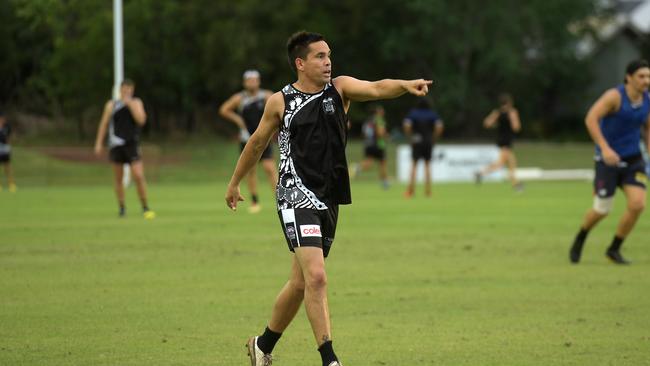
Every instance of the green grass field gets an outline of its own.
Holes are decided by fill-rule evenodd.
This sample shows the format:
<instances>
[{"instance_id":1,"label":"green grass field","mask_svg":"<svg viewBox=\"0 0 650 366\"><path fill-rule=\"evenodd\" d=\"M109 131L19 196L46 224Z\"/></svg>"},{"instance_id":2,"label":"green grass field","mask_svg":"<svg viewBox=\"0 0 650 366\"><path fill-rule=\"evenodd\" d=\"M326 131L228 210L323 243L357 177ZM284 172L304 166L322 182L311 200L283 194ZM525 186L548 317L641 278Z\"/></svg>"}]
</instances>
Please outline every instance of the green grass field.
<instances>
[{"instance_id":1,"label":"green grass field","mask_svg":"<svg viewBox=\"0 0 650 366\"><path fill-rule=\"evenodd\" d=\"M204 137L182 142L158 144L145 144L144 155L148 180L153 183L183 183L212 182L229 179L240 151L238 144L218 139L209 140ZM40 186L83 185L104 185L111 180L111 171L105 164L54 159L43 152L44 148L39 145L34 146L14 146L14 167L20 185ZM515 147L520 166L527 167L538 167L548 169L592 168L593 145L582 143L563 144L559 143L518 143ZM347 153L350 161L358 161L362 158L363 145L357 141L351 141ZM81 160L93 158L92 144L74 146L76 153ZM387 148L389 174L395 173L395 144L389 144ZM366 175L374 177L376 173ZM172 160L171 163L160 162ZM154 151L155 155L147 154ZM277 145L275 149L277 156Z\"/></svg>"},{"instance_id":2,"label":"green grass field","mask_svg":"<svg viewBox=\"0 0 650 366\"><path fill-rule=\"evenodd\" d=\"M334 343L344 365L650 365L650 216L644 215L623 248L634 265L620 268L608 263L603 254L625 203L619 198L612 216L590 235L581 265L571 266L566 253L582 216L591 203L590 182L529 183L524 194L515 195L506 184L467 185L438 185L432 199L403 200L401 185L382 192L370 173L353 183L353 205L342 208L336 242L327 263ZM155 221L141 219L133 187L128 192L129 217L118 219L110 185L64 183L64 176L88 177L99 173L99 167L64 163L67 173L53 176L63 184L21 184L18 194L0 193L0 365L248 365L243 342L265 326L275 295L287 277L290 260L268 189L262 191L263 212L257 215L228 211L223 202L225 180L232 163L218 162L219 168L199 177L214 176L214 181L186 178L212 168L196 159L177 169L178 181L161 180L150 187L150 202L159 214ZM320 359L303 309L276 348L274 365L320 365Z\"/></svg>"}]
</instances>

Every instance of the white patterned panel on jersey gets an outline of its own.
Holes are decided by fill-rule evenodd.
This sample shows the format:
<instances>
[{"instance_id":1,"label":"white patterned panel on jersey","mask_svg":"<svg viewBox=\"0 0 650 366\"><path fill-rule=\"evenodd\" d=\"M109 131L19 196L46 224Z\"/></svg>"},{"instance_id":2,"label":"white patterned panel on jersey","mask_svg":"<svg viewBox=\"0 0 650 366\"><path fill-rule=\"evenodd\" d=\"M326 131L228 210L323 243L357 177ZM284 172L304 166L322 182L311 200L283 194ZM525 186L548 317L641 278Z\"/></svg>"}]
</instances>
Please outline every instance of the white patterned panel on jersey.
<instances>
[{"instance_id":1,"label":"white patterned panel on jersey","mask_svg":"<svg viewBox=\"0 0 650 366\"><path fill-rule=\"evenodd\" d=\"M109 134L108 132L109 140L109 148L120 146L127 144L125 140L115 135L114 130L114 115L121 109L127 106L120 100L116 100L118 101L114 101L112 114L111 119L109 125Z\"/></svg>"},{"instance_id":2,"label":"white patterned panel on jersey","mask_svg":"<svg viewBox=\"0 0 650 366\"><path fill-rule=\"evenodd\" d=\"M277 196L278 208L280 210L292 208L308 208L322 210L329 208L325 204L318 199L314 193L305 186L295 170L294 163L291 157L290 144L290 129L291 123L295 115L305 106L314 100L319 98L323 92L313 95L306 95L298 91L289 84L282 91L289 96L294 96L285 107L285 115L283 121L283 127L278 136L278 140L280 153L279 180L276 192Z\"/></svg>"}]
</instances>

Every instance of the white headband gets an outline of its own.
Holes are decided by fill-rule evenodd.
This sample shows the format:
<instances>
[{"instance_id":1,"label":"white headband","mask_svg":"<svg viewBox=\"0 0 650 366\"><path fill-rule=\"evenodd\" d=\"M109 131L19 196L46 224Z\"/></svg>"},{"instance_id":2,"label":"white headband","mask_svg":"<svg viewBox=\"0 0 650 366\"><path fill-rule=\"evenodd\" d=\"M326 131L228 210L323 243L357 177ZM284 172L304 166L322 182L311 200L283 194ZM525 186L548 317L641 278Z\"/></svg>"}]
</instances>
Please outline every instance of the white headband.
<instances>
[{"instance_id":1,"label":"white headband","mask_svg":"<svg viewBox=\"0 0 650 366\"><path fill-rule=\"evenodd\" d=\"M254 78L260 78L260 74L259 71L250 69L244 72L243 77L243 79Z\"/></svg>"}]
</instances>

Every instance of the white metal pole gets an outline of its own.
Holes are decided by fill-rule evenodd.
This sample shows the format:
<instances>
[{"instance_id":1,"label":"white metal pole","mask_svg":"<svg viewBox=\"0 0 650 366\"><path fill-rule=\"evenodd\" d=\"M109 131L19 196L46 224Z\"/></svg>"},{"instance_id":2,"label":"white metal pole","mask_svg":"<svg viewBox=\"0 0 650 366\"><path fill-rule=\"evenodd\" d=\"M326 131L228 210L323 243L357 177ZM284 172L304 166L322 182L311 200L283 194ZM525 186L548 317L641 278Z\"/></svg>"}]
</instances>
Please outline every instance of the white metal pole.
<instances>
[{"instance_id":1,"label":"white metal pole","mask_svg":"<svg viewBox=\"0 0 650 366\"><path fill-rule=\"evenodd\" d=\"M113 99L119 98L119 93L120 85L124 78L124 68L123 45L123 31L122 8L122 0L113 0L114 40L114 76L113 95ZM123 169L123 178L122 183L124 187L128 186L130 183L130 168L128 164L124 164Z\"/></svg>"},{"instance_id":2,"label":"white metal pole","mask_svg":"<svg viewBox=\"0 0 650 366\"><path fill-rule=\"evenodd\" d=\"M123 41L123 32L122 9L122 0L113 0L114 37L114 75L113 98L119 98L119 86L124 77Z\"/></svg>"}]
</instances>

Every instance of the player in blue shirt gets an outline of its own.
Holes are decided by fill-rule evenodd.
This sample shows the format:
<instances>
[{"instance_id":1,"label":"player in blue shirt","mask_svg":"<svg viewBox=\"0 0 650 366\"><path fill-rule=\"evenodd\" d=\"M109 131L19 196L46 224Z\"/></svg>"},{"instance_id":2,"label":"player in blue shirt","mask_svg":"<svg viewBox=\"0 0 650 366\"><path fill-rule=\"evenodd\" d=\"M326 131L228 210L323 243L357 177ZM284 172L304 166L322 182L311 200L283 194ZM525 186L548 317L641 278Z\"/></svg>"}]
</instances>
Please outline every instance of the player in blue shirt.
<instances>
[{"instance_id":1,"label":"player in blue shirt","mask_svg":"<svg viewBox=\"0 0 650 366\"><path fill-rule=\"evenodd\" d=\"M570 260L573 264L579 262L585 240L590 230L609 213L613 205L613 198L617 187L621 188L626 196L627 204L626 209L619 223L613 240L605 255L616 264L630 264L621 256L620 249L624 240L631 231L645 207L647 178L646 171L646 163L642 157L641 142L641 128L645 129L645 145L650 149L650 98L648 92L650 84L650 68L648 62L644 60L632 61L627 67L624 84L606 91L595 103L588 112L586 119L587 128L596 145L594 191L594 205L587 213L570 250Z\"/></svg>"},{"instance_id":2,"label":"player in blue shirt","mask_svg":"<svg viewBox=\"0 0 650 366\"><path fill-rule=\"evenodd\" d=\"M431 180L432 180L430 163L432 156L434 142L440 138L444 129L444 123L438 114L431 109L429 101L424 98L420 98L415 108L411 109L403 122L404 132L410 139L412 150L412 165L409 184L405 193L405 197L409 198L413 196L415 187L415 179L418 161L423 160L425 169L425 196L431 196Z\"/></svg>"}]
</instances>

